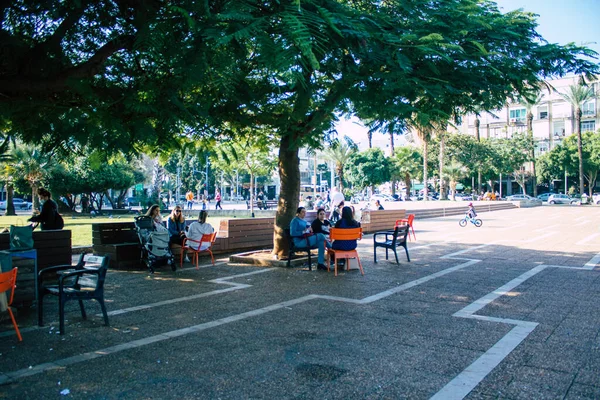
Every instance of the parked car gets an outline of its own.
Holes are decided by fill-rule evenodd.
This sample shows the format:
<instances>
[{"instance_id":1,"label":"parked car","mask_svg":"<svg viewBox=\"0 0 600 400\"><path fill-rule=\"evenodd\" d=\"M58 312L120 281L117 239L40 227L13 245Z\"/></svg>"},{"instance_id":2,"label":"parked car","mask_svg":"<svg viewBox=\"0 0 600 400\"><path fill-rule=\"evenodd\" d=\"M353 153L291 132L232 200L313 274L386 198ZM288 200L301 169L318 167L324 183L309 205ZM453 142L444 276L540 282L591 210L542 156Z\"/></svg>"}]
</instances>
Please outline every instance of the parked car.
<instances>
[{"instance_id":1,"label":"parked car","mask_svg":"<svg viewBox=\"0 0 600 400\"><path fill-rule=\"evenodd\" d=\"M593 200L592 201L593 204L599 204L600 206L600 193L594 193L592 197Z\"/></svg>"},{"instance_id":2,"label":"parked car","mask_svg":"<svg viewBox=\"0 0 600 400\"><path fill-rule=\"evenodd\" d=\"M374 202L375 200L379 200L380 202L384 202L395 201L395 200L392 196L384 194L376 194L372 196L371 195L370 201Z\"/></svg>"},{"instance_id":3,"label":"parked car","mask_svg":"<svg viewBox=\"0 0 600 400\"><path fill-rule=\"evenodd\" d=\"M515 194L517 195L513 195L507 196L506 200L509 201L531 201L536 199L532 197L525 194Z\"/></svg>"},{"instance_id":4,"label":"parked car","mask_svg":"<svg viewBox=\"0 0 600 400\"><path fill-rule=\"evenodd\" d=\"M13 204L15 209L18 210L31 210L32 208L32 203L20 198L13 198ZM0 201L0 210L6 210L6 201Z\"/></svg>"},{"instance_id":5,"label":"parked car","mask_svg":"<svg viewBox=\"0 0 600 400\"><path fill-rule=\"evenodd\" d=\"M571 197L565 194L554 194L550 196L549 195L548 202L550 204L575 204L580 203L578 199L571 198Z\"/></svg>"},{"instance_id":6,"label":"parked car","mask_svg":"<svg viewBox=\"0 0 600 400\"><path fill-rule=\"evenodd\" d=\"M549 196L550 196L556 193L551 192L548 192L548 193L541 194L537 196L537 198L543 201L546 201L547 203Z\"/></svg>"},{"instance_id":7,"label":"parked car","mask_svg":"<svg viewBox=\"0 0 600 400\"><path fill-rule=\"evenodd\" d=\"M474 196L470 194L464 193L456 193L455 196L455 200L458 201L472 201L474 200Z\"/></svg>"}]
</instances>

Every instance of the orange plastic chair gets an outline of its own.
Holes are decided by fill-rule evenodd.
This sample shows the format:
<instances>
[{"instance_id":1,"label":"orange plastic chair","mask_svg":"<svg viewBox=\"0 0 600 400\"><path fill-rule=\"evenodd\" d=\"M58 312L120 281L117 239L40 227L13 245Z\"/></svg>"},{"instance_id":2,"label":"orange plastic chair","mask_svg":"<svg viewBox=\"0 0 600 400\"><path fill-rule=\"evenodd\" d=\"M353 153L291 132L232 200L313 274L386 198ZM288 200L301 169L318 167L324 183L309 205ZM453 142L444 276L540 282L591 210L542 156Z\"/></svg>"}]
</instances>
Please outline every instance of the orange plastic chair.
<instances>
[{"instance_id":1,"label":"orange plastic chair","mask_svg":"<svg viewBox=\"0 0 600 400\"><path fill-rule=\"evenodd\" d=\"M333 255L334 263L334 275L337 276L338 269L337 260L339 259L343 259L347 260L353 258L357 260L361 274L364 275L364 272L357 250L338 250L330 248L331 249L327 249L327 257L326 264L329 272L330 270L330 256ZM360 240L362 237L362 228L331 228L329 236L330 240ZM346 265L349 266L348 261L346 261Z\"/></svg>"},{"instance_id":2,"label":"orange plastic chair","mask_svg":"<svg viewBox=\"0 0 600 400\"><path fill-rule=\"evenodd\" d=\"M416 237L413 225L413 223L415 216L414 214L408 214L408 218L396 220L395 224L395 228L401 225L408 225L412 231L413 237L416 242ZM410 239L410 233L409 236L409 241Z\"/></svg>"},{"instance_id":3,"label":"orange plastic chair","mask_svg":"<svg viewBox=\"0 0 600 400\"><path fill-rule=\"evenodd\" d=\"M183 265L184 253L188 252L192 254L192 263L196 263L196 269L199 269L199 254L207 251L210 255L213 266L215 263L213 254L211 249L213 244L216 240L217 232L214 232L210 234L204 234L199 242L196 240L187 238L183 241L181 254L180 257L180 267L184 266ZM208 248L200 250L202 242L211 242Z\"/></svg>"},{"instance_id":4,"label":"orange plastic chair","mask_svg":"<svg viewBox=\"0 0 600 400\"><path fill-rule=\"evenodd\" d=\"M10 316L17 335L19 341L23 341L17 324L13 313L10 307L12 303L14 295L14 290L16 286L17 268L13 268L11 271L0 273L0 293L2 293L10 291L7 297L7 310Z\"/></svg>"}]
</instances>

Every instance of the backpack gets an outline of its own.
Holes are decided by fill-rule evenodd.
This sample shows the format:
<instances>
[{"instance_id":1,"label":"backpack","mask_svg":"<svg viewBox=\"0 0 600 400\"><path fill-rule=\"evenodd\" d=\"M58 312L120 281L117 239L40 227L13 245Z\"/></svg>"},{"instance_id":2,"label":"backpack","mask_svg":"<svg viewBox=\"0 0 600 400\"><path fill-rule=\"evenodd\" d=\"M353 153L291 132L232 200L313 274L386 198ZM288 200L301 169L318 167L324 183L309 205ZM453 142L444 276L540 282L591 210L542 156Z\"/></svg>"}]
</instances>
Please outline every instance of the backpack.
<instances>
[{"instance_id":1,"label":"backpack","mask_svg":"<svg viewBox=\"0 0 600 400\"><path fill-rule=\"evenodd\" d=\"M56 211L55 214L55 220L54 229L63 229L64 227L64 220L61 214Z\"/></svg>"}]
</instances>

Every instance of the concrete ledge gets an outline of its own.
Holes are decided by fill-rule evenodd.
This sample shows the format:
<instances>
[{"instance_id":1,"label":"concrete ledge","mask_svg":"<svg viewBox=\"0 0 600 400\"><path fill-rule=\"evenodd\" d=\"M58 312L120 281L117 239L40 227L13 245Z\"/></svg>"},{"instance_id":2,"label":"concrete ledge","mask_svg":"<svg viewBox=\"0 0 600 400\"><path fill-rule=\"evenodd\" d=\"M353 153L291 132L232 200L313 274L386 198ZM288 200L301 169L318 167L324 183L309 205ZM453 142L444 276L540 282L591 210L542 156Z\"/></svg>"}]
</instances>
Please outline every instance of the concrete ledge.
<instances>
[{"instance_id":1,"label":"concrete ledge","mask_svg":"<svg viewBox=\"0 0 600 400\"><path fill-rule=\"evenodd\" d=\"M261 250L235 254L229 257L229 262L236 263L253 265L265 267L276 267L287 268L287 259L283 260L274 259L270 249L268 250ZM293 267L300 267L309 260L307 257L299 257L291 260L290 265ZM316 261L316 255L312 258Z\"/></svg>"}]
</instances>

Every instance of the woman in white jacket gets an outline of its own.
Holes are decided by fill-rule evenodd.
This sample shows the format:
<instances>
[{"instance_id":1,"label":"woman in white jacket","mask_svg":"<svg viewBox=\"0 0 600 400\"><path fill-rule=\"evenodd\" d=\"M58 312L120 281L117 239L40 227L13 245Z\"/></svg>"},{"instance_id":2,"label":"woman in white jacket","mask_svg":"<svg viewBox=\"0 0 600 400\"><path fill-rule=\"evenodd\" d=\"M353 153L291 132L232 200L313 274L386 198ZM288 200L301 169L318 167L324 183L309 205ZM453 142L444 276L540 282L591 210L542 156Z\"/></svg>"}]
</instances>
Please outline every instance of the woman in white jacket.
<instances>
[{"instance_id":1,"label":"woman in white jacket","mask_svg":"<svg viewBox=\"0 0 600 400\"><path fill-rule=\"evenodd\" d=\"M199 212L198 220L190 224L187 234L187 238L199 242L204 234L209 234L214 232L214 228L208 223L206 221L208 215L207 211L203 210ZM205 250L210 246L210 242L202 242L199 250ZM187 243L187 246L194 247L198 244L195 242Z\"/></svg>"}]
</instances>

